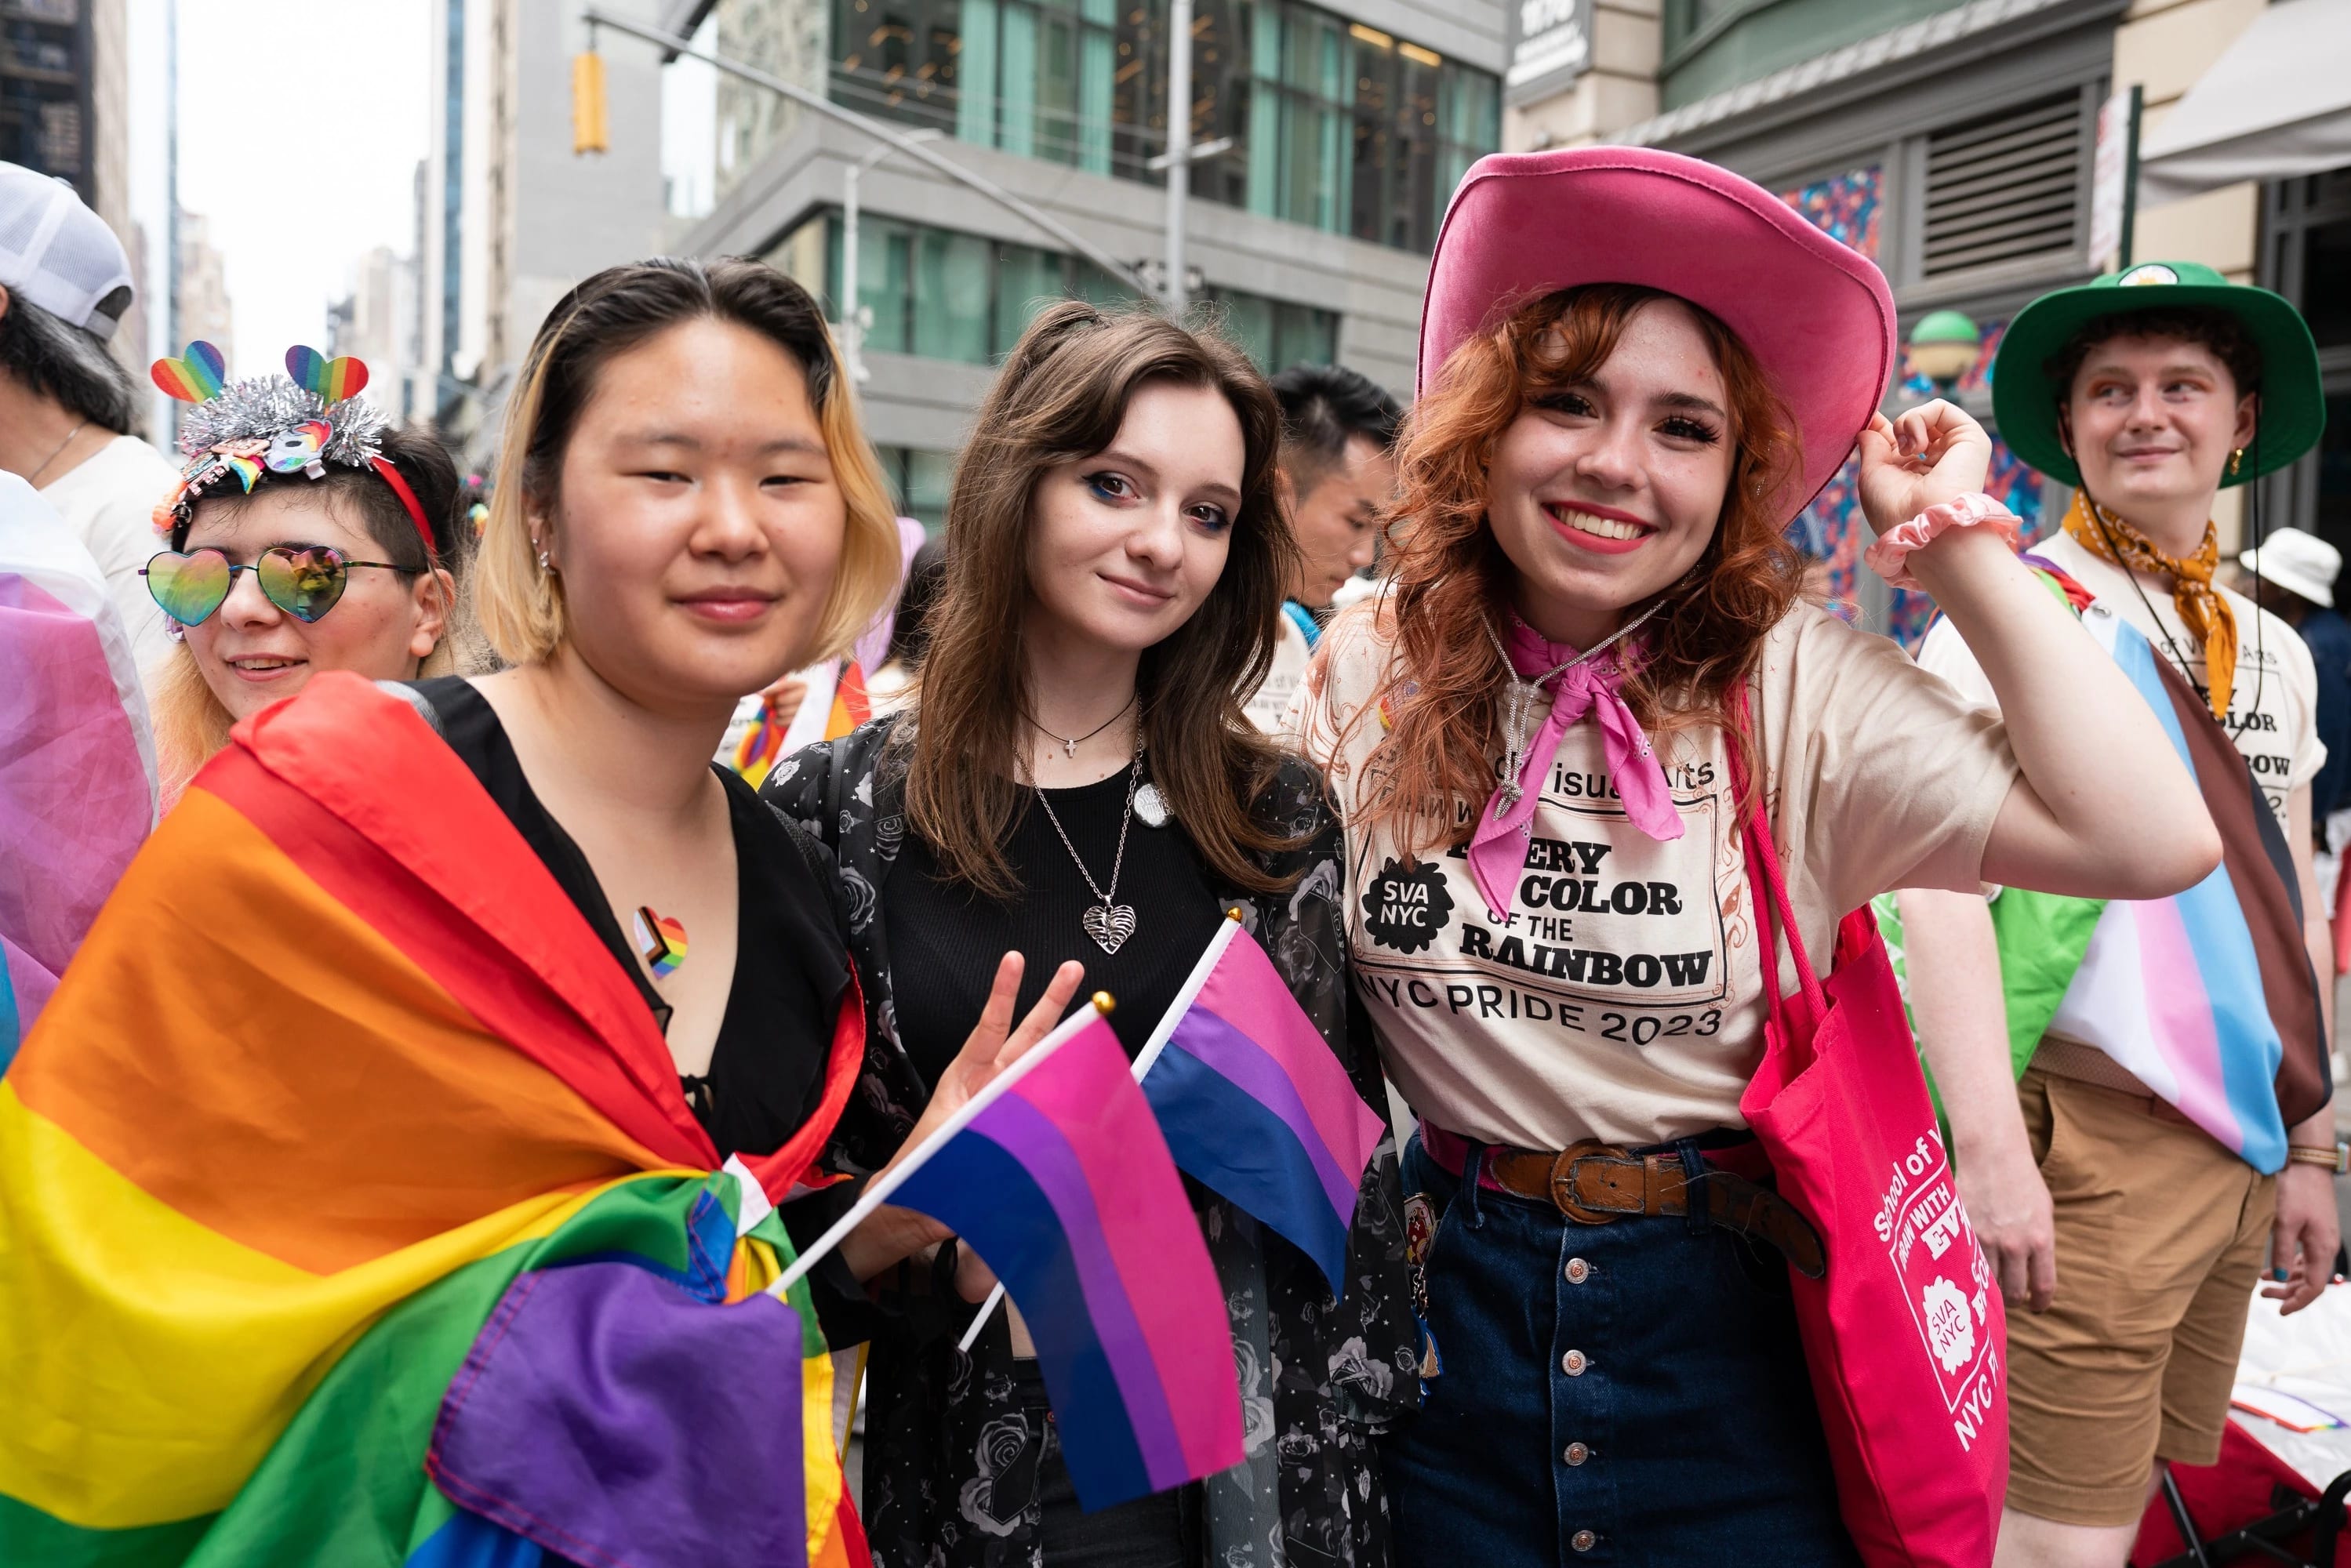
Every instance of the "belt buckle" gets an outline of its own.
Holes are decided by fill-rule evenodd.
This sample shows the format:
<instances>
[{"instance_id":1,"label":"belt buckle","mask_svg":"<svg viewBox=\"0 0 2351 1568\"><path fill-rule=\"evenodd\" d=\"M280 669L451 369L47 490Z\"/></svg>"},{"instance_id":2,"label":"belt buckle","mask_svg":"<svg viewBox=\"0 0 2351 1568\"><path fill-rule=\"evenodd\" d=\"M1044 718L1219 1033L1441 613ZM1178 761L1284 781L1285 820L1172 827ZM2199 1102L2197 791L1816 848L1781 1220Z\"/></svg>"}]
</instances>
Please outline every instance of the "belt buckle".
<instances>
[{"instance_id":1,"label":"belt buckle","mask_svg":"<svg viewBox=\"0 0 2351 1568\"><path fill-rule=\"evenodd\" d=\"M1588 1157L1630 1158L1627 1149L1596 1139L1583 1139L1573 1145L1556 1155L1550 1176L1550 1192L1556 1207L1567 1218L1583 1225L1596 1226L1610 1223L1619 1216L1615 1212L1587 1208L1573 1198L1574 1170L1579 1160Z\"/></svg>"}]
</instances>

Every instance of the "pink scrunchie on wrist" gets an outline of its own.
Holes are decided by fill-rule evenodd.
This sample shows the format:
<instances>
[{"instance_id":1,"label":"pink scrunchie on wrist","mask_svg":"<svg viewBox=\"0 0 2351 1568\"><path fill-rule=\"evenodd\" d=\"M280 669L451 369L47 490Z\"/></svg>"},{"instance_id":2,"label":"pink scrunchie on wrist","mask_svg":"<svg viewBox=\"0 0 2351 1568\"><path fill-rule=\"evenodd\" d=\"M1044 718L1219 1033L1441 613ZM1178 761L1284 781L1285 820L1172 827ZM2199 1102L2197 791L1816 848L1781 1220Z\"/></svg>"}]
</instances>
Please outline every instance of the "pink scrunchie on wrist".
<instances>
[{"instance_id":1,"label":"pink scrunchie on wrist","mask_svg":"<svg viewBox=\"0 0 2351 1568\"><path fill-rule=\"evenodd\" d=\"M2012 551L2016 547L2022 522L2002 503L1983 493L1968 493L1930 507L1879 537L1865 552L1865 561L1894 588L1919 589L1923 586L1907 571L1907 559L1909 554L1953 527L1988 526L1997 530Z\"/></svg>"}]
</instances>

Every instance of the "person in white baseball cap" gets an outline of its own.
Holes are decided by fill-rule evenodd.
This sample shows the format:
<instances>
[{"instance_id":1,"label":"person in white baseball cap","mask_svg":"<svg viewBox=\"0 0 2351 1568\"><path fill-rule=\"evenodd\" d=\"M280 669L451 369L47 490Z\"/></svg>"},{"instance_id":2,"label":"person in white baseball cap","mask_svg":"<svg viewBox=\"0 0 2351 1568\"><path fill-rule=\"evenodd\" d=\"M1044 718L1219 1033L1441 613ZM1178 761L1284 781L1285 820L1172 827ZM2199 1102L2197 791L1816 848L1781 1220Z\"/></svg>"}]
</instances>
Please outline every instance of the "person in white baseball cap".
<instances>
[{"instance_id":1,"label":"person in white baseball cap","mask_svg":"<svg viewBox=\"0 0 2351 1568\"><path fill-rule=\"evenodd\" d=\"M2236 559L2248 580L2240 585L2262 605L2293 626L2310 651L2317 676L2316 735L2326 749L2326 759L2312 783L2312 821L2322 861L2318 868L2323 891L2331 894L2335 866L2331 852L2332 819L2351 806L2351 622L2335 608L2334 588L2344 562L2338 549L2302 528L2283 528L2271 531L2260 547L2241 552Z\"/></svg>"},{"instance_id":2,"label":"person in white baseball cap","mask_svg":"<svg viewBox=\"0 0 2351 1568\"><path fill-rule=\"evenodd\" d=\"M133 433L141 395L131 371L108 347L135 293L130 262L119 238L66 183L10 162L0 162L0 469L17 474L37 487L97 559L142 668L168 650L163 622L137 572L154 549L150 517L154 502L176 480L177 467Z\"/></svg>"}]
</instances>

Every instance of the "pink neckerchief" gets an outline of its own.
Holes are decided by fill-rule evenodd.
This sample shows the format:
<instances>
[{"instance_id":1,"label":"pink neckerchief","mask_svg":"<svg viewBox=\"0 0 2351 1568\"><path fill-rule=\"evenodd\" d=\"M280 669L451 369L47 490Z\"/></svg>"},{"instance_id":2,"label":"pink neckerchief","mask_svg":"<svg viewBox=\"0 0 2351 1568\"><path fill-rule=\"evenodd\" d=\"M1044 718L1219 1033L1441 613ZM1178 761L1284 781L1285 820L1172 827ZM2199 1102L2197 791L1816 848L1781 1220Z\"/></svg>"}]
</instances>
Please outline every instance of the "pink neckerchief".
<instances>
[{"instance_id":1,"label":"pink neckerchief","mask_svg":"<svg viewBox=\"0 0 2351 1568\"><path fill-rule=\"evenodd\" d=\"M1482 813L1467 853L1474 883L1497 918L1508 916L1541 789L1566 728L1591 713L1602 728L1605 762L1631 823L1657 841L1677 840L1685 831L1654 749L1620 693L1625 672L1618 653L1577 664L1578 649L1548 641L1513 614L1502 646L1515 671L1532 684L1520 685L1507 703L1530 702L1535 691L1548 685L1555 694L1552 708L1520 760L1514 778L1505 777ZM1516 732L1515 718L1506 716L1505 729Z\"/></svg>"}]
</instances>

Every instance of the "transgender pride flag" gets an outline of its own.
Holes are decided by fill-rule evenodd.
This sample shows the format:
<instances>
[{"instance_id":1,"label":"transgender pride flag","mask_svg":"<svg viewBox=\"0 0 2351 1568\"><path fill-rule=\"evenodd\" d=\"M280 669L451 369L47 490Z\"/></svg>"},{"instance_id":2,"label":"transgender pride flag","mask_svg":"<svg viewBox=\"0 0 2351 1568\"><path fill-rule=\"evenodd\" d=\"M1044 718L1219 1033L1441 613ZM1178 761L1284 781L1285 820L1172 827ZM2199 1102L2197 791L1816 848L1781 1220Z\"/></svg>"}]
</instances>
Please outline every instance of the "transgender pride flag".
<instances>
[{"instance_id":1,"label":"transgender pride flag","mask_svg":"<svg viewBox=\"0 0 2351 1568\"><path fill-rule=\"evenodd\" d=\"M1385 1125L1363 1102L1345 1071L1256 940L1235 920L1228 919L1211 942L1134 1068L1178 1167L1294 1244L1320 1266L1335 1298L1343 1294L1349 1232L1362 1176Z\"/></svg>"},{"instance_id":2,"label":"transgender pride flag","mask_svg":"<svg viewBox=\"0 0 2351 1568\"><path fill-rule=\"evenodd\" d=\"M2087 950L2048 1028L2048 1032L2102 1050L2255 1170L2273 1173L2284 1164L2286 1137L2273 1085L2283 1047L2266 997L2255 941L2227 862L2194 886L2167 900L2108 902L2090 936ZM2185 766L2197 767L2147 638L2119 616L2094 603L2081 622L2107 651L2149 704Z\"/></svg>"},{"instance_id":3,"label":"transgender pride flag","mask_svg":"<svg viewBox=\"0 0 2351 1568\"><path fill-rule=\"evenodd\" d=\"M1243 1458L1241 1413L1224 1296L1185 1190L1123 1051L1098 1005L1085 1007L987 1085L962 1111L883 1177L770 1288L780 1292L884 1200L933 1216L972 1246L1003 1281L1030 1330L1079 1500L1092 1511L1237 1466Z\"/></svg>"}]
</instances>

